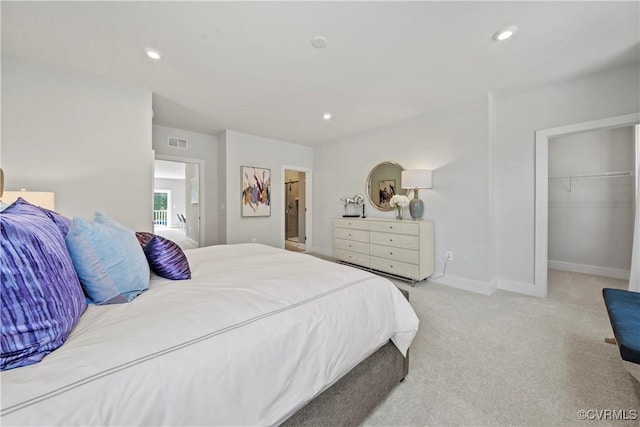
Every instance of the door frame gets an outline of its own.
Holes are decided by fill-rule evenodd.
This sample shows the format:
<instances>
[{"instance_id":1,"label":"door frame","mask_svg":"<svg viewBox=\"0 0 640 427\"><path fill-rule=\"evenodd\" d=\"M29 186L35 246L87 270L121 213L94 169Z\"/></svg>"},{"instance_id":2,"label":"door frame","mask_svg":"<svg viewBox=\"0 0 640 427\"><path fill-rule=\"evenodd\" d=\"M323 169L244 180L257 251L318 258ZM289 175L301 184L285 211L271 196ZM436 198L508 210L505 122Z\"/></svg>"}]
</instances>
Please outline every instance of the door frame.
<instances>
[{"instance_id":1,"label":"door frame","mask_svg":"<svg viewBox=\"0 0 640 427\"><path fill-rule=\"evenodd\" d=\"M313 200L312 195L313 182L312 177L312 169L306 167L290 165L282 165L281 170L281 182L279 186L282 193L282 201L286 195L284 193L284 184L286 180L285 175L285 170L289 170L299 172L305 172L305 232L306 238L305 245L305 249L308 253L312 251L313 243L312 200ZM286 214L283 210L283 215L281 223L282 227L281 233L282 245L284 249L286 242Z\"/></svg>"},{"instance_id":2,"label":"door frame","mask_svg":"<svg viewBox=\"0 0 640 427\"><path fill-rule=\"evenodd\" d=\"M624 115L595 120L535 131L535 200L534 251L534 295L542 297L547 297L548 243L548 170L549 142L551 138L587 131L632 126L640 123L640 113L633 113Z\"/></svg>"},{"instance_id":3,"label":"door frame","mask_svg":"<svg viewBox=\"0 0 640 427\"><path fill-rule=\"evenodd\" d=\"M206 194L205 179L206 175L205 170L205 161L201 159L197 159L177 156L158 154L154 154L154 160L174 161L175 162L198 164L199 166L198 170L199 196L199 225L200 229L198 246L201 247L206 246L205 240L206 218Z\"/></svg>"}]
</instances>

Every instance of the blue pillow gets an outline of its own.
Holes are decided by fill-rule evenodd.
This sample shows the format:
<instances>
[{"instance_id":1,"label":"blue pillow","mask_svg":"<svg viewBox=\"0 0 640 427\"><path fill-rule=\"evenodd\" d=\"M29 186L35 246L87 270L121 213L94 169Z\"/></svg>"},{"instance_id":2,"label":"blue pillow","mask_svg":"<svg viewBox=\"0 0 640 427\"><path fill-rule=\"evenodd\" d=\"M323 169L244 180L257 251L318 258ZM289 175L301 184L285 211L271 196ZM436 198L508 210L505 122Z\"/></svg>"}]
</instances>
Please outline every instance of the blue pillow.
<instances>
[{"instance_id":1,"label":"blue pillow","mask_svg":"<svg viewBox=\"0 0 640 427\"><path fill-rule=\"evenodd\" d=\"M183 280L191 278L190 268L186 256L180 247L174 242L157 235L153 236L144 247L144 252L151 268L155 272L161 277L173 280Z\"/></svg>"},{"instance_id":2,"label":"blue pillow","mask_svg":"<svg viewBox=\"0 0 640 427\"><path fill-rule=\"evenodd\" d=\"M66 243L81 284L90 301L98 305L129 302L149 288L150 270L145 256L134 233L103 214L97 212L92 221L86 221L77 217L73 219L66 239Z\"/></svg>"},{"instance_id":3,"label":"blue pillow","mask_svg":"<svg viewBox=\"0 0 640 427\"><path fill-rule=\"evenodd\" d=\"M86 308L86 302L61 232L49 216L39 208L25 202L12 204L0 213L1 244L0 259L0 276L2 287L1 310L1 346L0 369L5 370L36 363L62 345Z\"/></svg>"}]
</instances>

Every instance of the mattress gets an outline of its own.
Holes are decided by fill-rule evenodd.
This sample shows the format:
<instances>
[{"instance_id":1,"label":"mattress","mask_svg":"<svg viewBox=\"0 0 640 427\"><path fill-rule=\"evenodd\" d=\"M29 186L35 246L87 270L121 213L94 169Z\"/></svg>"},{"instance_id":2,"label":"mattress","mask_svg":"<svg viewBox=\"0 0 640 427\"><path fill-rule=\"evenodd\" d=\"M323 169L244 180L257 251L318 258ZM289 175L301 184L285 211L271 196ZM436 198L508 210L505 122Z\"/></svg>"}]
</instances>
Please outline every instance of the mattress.
<instances>
[{"instance_id":1,"label":"mattress","mask_svg":"<svg viewBox=\"0 0 640 427\"><path fill-rule=\"evenodd\" d=\"M315 257L256 244L214 246L185 251L191 267L192 280L173 281L153 276L149 290L128 304L89 307L64 345L37 364L2 372L2 415L0 419L3 425L278 425L390 339L404 355L418 329L418 319L408 302L389 280L364 271L322 260Z\"/></svg>"}]
</instances>

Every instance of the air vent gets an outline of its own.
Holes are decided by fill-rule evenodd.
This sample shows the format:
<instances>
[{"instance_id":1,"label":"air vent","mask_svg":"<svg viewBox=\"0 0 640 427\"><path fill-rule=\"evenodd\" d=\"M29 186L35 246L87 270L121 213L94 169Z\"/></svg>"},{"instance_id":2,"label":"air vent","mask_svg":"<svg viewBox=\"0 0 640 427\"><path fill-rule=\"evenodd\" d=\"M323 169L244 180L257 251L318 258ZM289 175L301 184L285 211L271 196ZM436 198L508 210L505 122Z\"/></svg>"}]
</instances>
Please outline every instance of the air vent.
<instances>
[{"instance_id":1,"label":"air vent","mask_svg":"<svg viewBox=\"0 0 640 427\"><path fill-rule=\"evenodd\" d=\"M168 146L170 147L182 149L187 149L188 147L188 140L186 139L175 137L168 137Z\"/></svg>"}]
</instances>

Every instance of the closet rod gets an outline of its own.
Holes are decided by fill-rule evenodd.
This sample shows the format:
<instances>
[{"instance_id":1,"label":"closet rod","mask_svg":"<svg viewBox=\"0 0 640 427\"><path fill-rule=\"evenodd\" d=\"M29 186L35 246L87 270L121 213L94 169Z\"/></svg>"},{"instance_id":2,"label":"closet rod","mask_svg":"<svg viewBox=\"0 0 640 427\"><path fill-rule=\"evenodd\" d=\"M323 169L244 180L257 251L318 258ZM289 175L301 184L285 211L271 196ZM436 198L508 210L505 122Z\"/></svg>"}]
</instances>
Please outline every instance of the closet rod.
<instances>
[{"instance_id":1,"label":"closet rod","mask_svg":"<svg viewBox=\"0 0 640 427\"><path fill-rule=\"evenodd\" d=\"M594 174L577 175L573 175L560 177L551 177L548 179L563 179L586 178L603 178L616 177L633 176L633 171L617 171L613 172L606 172Z\"/></svg>"}]
</instances>

